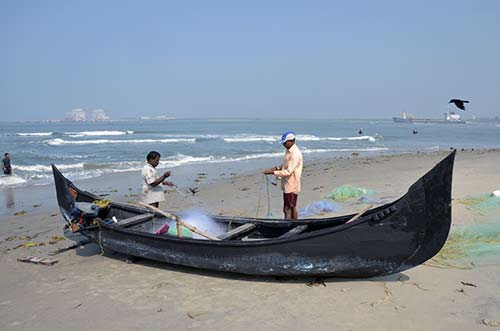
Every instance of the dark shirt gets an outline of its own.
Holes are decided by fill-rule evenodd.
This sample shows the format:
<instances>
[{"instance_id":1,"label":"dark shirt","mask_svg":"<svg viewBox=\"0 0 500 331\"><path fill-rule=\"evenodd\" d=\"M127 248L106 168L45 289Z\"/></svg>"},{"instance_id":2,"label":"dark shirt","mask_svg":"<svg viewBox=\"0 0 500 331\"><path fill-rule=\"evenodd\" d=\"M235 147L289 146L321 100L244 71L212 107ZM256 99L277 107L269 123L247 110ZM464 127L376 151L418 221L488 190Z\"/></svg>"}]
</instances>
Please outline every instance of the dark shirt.
<instances>
[{"instance_id":1,"label":"dark shirt","mask_svg":"<svg viewBox=\"0 0 500 331\"><path fill-rule=\"evenodd\" d=\"M11 170L12 170L11 168L10 159L6 159L5 157L2 161L2 167L5 168L4 173L5 174L11 174Z\"/></svg>"}]
</instances>

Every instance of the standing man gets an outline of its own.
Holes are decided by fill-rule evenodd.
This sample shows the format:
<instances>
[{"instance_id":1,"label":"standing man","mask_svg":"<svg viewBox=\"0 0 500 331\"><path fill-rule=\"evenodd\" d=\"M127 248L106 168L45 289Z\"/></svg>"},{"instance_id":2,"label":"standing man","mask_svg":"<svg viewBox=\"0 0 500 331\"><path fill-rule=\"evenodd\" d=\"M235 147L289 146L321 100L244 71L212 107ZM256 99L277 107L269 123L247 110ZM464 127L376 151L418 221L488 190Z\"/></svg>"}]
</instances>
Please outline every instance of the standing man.
<instances>
[{"instance_id":1,"label":"standing man","mask_svg":"<svg viewBox=\"0 0 500 331\"><path fill-rule=\"evenodd\" d=\"M281 177L282 181L282 186L284 205L283 210L285 219L298 219L297 204L298 194L301 188L301 177L303 165L303 159L302 154L295 143L295 133L291 131L286 131L281 138L281 143L286 149L283 163L281 167L278 166L262 171L263 174L273 174L278 177Z\"/></svg>"},{"instance_id":2,"label":"standing man","mask_svg":"<svg viewBox=\"0 0 500 331\"><path fill-rule=\"evenodd\" d=\"M4 155L4 159L2 159L2 170L4 175L10 175L12 174L12 170L10 160L10 155L9 153L5 153Z\"/></svg>"},{"instance_id":3,"label":"standing man","mask_svg":"<svg viewBox=\"0 0 500 331\"><path fill-rule=\"evenodd\" d=\"M143 202L148 204L157 208L159 207L159 202L165 201L165 194L163 189L161 185L174 186L173 182L165 181L166 178L170 176L170 171L166 171L163 175L159 176L155 168L159 165L161 154L155 151L150 151L146 157L147 161L146 165L142 168L142 175L144 180L141 197Z\"/></svg>"}]
</instances>

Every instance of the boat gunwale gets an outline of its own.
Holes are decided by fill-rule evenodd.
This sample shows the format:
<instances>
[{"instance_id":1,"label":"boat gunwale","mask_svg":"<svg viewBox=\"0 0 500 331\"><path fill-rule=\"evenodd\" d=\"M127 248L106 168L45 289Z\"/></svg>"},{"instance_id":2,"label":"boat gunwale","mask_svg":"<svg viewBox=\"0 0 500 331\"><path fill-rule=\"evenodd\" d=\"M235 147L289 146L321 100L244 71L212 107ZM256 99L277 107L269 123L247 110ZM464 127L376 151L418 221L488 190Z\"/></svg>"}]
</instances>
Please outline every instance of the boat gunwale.
<instances>
[{"instance_id":1,"label":"boat gunwale","mask_svg":"<svg viewBox=\"0 0 500 331\"><path fill-rule=\"evenodd\" d=\"M333 226L308 232L301 233L290 237L282 238L265 238L262 240L247 241L237 240L221 240L219 241L203 239L199 239L170 236L159 236L154 234L141 231L137 231L130 228L121 227L118 225L108 224L100 219L100 226L90 230L86 229L82 231L89 231L101 229L103 228L109 231L115 231L123 234L143 237L148 238L153 238L156 240L200 244L207 246L235 246L242 247L264 246L289 243L334 234L371 221L371 216L367 215L347 224L340 224L337 226ZM407 196L408 193L406 193L399 201ZM396 212L388 216L391 216L398 214ZM395 200L392 204L396 204Z\"/></svg>"}]
</instances>

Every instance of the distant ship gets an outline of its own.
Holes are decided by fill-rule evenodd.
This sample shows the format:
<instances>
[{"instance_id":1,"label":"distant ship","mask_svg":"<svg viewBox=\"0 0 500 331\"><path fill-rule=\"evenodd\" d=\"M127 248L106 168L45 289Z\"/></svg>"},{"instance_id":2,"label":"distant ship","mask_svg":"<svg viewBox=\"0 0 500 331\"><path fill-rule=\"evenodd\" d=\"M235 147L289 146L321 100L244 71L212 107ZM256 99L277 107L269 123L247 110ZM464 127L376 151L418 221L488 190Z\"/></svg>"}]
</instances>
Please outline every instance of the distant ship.
<instances>
[{"instance_id":1,"label":"distant ship","mask_svg":"<svg viewBox=\"0 0 500 331\"><path fill-rule=\"evenodd\" d=\"M440 123L463 124L467 123L461 119L460 115L452 111L444 114L444 118L442 119L420 118L416 118L412 113L407 116L406 112L402 112L402 117L393 117L393 121L397 123Z\"/></svg>"},{"instance_id":2,"label":"distant ship","mask_svg":"<svg viewBox=\"0 0 500 331\"><path fill-rule=\"evenodd\" d=\"M152 120L161 121L175 120L177 118L163 115L159 115L157 116L142 116L141 115L140 120L148 121Z\"/></svg>"}]
</instances>

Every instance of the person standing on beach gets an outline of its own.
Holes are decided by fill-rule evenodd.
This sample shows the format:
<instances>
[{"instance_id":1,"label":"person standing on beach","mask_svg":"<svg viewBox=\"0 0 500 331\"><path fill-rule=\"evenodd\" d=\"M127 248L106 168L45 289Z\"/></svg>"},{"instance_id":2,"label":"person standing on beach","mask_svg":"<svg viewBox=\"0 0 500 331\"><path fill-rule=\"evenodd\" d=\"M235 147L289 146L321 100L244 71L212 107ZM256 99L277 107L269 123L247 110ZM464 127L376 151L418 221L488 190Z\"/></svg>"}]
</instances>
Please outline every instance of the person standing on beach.
<instances>
[{"instance_id":1,"label":"person standing on beach","mask_svg":"<svg viewBox=\"0 0 500 331\"><path fill-rule=\"evenodd\" d=\"M4 155L4 159L2 159L2 170L4 175L11 175L12 173L12 169L10 161L10 155L9 153L5 153Z\"/></svg>"},{"instance_id":2,"label":"person standing on beach","mask_svg":"<svg viewBox=\"0 0 500 331\"><path fill-rule=\"evenodd\" d=\"M295 143L295 133L291 131L287 131L282 136L280 142L286 149L283 163L281 167L277 166L267 170L263 170L262 173L267 175L272 174L282 179L282 186L284 206L283 209L285 219L297 219L298 217L297 206L298 194L301 188L301 177L303 166L303 159L302 154Z\"/></svg>"},{"instance_id":3,"label":"person standing on beach","mask_svg":"<svg viewBox=\"0 0 500 331\"><path fill-rule=\"evenodd\" d=\"M163 185L173 186L174 183L164 180L170 176L170 171L166 171L163 175L159 176L156 167L159 165L161 154L155 151L152 151L147 154L147 161L146 165L142 168L142 174L144 181L143 185L142 190L141 198L143 202L148 204L157 208L159 207L159 202L165 201L165 194L163 188L160 186Z\"/></svg>"}]
</instances>

